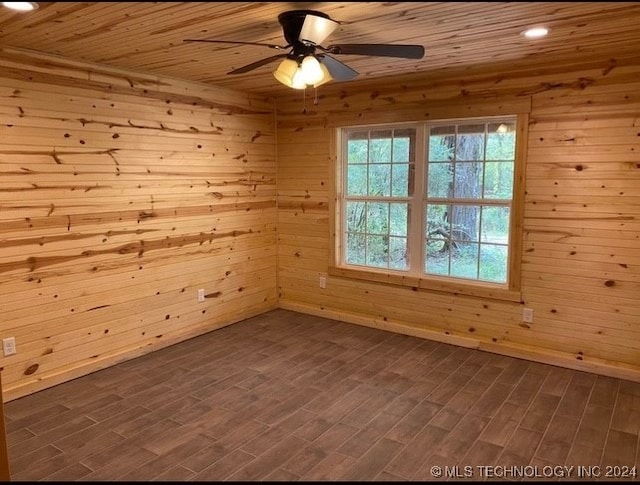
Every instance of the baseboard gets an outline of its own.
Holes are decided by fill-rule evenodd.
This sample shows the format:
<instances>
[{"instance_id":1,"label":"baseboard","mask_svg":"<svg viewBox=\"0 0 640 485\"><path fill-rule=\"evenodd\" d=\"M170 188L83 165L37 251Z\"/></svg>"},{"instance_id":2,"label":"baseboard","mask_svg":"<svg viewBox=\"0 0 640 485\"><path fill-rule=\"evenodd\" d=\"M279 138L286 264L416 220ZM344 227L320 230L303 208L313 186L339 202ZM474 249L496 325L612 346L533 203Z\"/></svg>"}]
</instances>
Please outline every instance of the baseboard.
<instances>
[{"instance_id":1,"label":"baseboard","mask_svg":"<svg viewBox=\"0 0 640 485\"><path fill-rule=\"evenodd\" d=\"M574 355L545 349L509 343L496 343L463 336L448 335L441 332L394 323L377 321L373 318L354 313L329 309L306 304L280 300L279 308L330 319L398 333L459 346L556 366L581 371L638 382L640 382L640 368L618 363L585 357L580 360L576 359Z\"/></svg>"}]
</instances>

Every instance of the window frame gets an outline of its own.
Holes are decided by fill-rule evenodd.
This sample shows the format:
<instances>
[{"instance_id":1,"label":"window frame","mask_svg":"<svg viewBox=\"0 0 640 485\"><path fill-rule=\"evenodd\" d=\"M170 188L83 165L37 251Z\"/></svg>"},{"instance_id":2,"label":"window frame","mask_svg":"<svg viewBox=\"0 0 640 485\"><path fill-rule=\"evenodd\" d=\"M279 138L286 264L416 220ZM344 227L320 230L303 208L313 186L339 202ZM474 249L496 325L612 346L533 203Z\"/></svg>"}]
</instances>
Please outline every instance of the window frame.
<instances>
[{"instance_id":1,"label":"window frame","mask_svg":"<svg viewBox=\"0 0 640 485\"><path fill-rule=\"evenodd\" d=\"M413 122L396 122L334 127L332 141L334 158L333 162L333 207L331 221L332 240L328 273L336 276L411 287L415 290L424 289L509 301L521 301L520 288L524 206L524 180L528 119L528 113L516 112L497 115L466 117L445 117L437 119ZM439 276L424 273L424 235L425 205L427 201L426 187L427 153L429 127L448 123L455 124L504 120L509 118L516 119L516 139L514 167L513 194L511 200L507 270L507 283L498 283L452 276ZM407 237L410 262L408 271L347 264L343 262L346 240L346 148L345 138L348 131L393 129L416 128L415 158L413 167L414 189L410 204L414 207L408 221L410 229ZM483 198L479 198L477 204L482 205Z\"/></svg>"}]
</instances>

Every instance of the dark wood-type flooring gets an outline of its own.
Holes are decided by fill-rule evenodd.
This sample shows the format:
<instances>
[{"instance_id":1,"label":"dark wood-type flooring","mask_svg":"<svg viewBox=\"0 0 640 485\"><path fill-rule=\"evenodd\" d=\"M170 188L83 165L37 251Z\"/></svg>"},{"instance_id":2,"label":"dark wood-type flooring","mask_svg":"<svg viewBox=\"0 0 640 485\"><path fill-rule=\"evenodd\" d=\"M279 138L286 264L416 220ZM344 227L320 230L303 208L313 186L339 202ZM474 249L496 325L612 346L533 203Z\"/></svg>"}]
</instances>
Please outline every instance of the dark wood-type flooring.
<instances>
[{"instance_id":1,"label":"dark wood-type flooring","mask_svg":"<svg viewBox=\"0 0 640 485\"><path fill-rule=\"evenodd\" d=\"M548 466L566 464L586 466L608 465L635 466L638 462L638 439L640 427L640 384L549 366L281 310L277 310L8 403L6 413L13 479L20 480L411 480L433 479L431 466L470 466L475 480L483 479L479 466L497 467L483 472L505 474L515 465Z\"/></svg>"}]
</instances>

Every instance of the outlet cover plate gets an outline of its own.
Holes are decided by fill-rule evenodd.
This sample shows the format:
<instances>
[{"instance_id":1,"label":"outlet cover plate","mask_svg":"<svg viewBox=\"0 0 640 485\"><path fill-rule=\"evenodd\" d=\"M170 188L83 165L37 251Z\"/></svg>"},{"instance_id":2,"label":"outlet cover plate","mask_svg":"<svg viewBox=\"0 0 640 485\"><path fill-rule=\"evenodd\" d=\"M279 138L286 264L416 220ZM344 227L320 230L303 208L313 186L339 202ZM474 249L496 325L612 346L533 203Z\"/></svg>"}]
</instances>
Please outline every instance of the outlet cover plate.
<instances>
[{"instance_id":1,"label":"outlet cover plate","mask_svg":"<svg viewBox=\"0 0 640 485\"><path fill-rule=\"evenodd\" d=\"M16 354L16 344L14 336L9 338L7 338L3 339L3 347L4 355L5 357Z\"/></svg>"}]
</instances>

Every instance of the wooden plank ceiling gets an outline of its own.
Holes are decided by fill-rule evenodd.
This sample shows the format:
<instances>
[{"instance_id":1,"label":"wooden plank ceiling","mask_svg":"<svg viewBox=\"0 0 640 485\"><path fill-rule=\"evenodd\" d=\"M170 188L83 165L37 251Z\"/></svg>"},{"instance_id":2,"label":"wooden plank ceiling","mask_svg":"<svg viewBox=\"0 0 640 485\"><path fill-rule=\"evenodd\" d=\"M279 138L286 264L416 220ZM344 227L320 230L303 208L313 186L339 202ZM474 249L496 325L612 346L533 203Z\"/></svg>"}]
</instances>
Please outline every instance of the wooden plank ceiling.
<instances>
[{"instance_id":1,"label":"wooden plank ceiling","mask_svg":"<svg viewBox=\"0 0 640 485\"><path fill-rule=\"evenodd\" d=\"M17 13L0 7L0 47L14 47L39 51L111 66L227 86L242 90L277 94L286 90L270 74L277 63L265 66L243 75L226 76L228 71L277 53L265 47L183 43L184 38L233 40L285 44L277 17L280 12L295 9L312 9L326 13L342 24L324 44L355 43L408 43L425 45L426 55L422 60L412 60L343 55L338 58L360 73L359 80L419 72L433 72L454 67L480 66L493 63L539 61L559 62L570 57L586 58L630 53L640 45L640 3L633 2L330 2L51 2L41 4L37 12ZM546 39L528 40L519 35L524 29L536 25L546 25L552 32Z\"/></svg>"}]
</instances>

